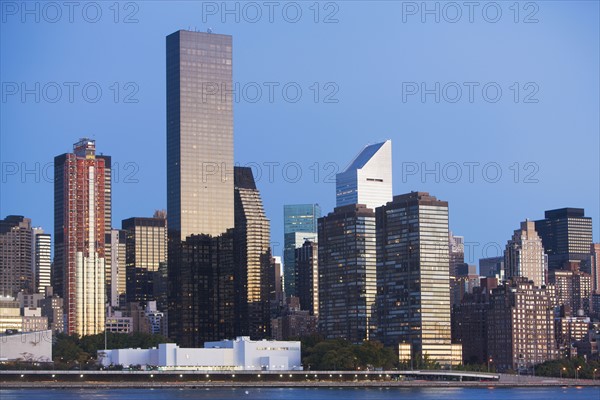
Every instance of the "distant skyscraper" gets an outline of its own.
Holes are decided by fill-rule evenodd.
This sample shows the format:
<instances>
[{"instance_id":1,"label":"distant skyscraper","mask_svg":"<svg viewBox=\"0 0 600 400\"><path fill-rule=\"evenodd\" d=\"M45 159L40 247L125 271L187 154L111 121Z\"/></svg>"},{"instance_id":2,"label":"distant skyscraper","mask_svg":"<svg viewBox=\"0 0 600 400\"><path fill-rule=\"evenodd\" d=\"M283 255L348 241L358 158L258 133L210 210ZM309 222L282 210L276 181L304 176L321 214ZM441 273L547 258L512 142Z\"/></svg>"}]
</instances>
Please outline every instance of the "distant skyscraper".
<instances>
[{"instance_id":1,"label":"distant skyscraper","mask_svg":"<svg viewBox=\"0 0 600 400\"><path fill-rule=\"evenodd\" d=\"M504 278L504 270L505 272L504 263L504 255L499 257L492 257L479 259L479 272L482 277L497 277L501 282Z\"/></svg>"},{"instance_id":2,"label":"distant skyscraper","mask_svg":"<svg viewBox=\"0 0 600 400\"><path fill-rule=\"evenodd\" d=\"M504 254L506 277L509 279L515 277L525 277L534 282L535 286L540 287L546 284L546 280L547 264L542 241L535 229L535 225L533 221L526 221L521 223L521 228L514 231L512 239L508 241Z\"/></svg>"},{"instance_id":3,"label":"distant skyscraper","mask_svg":"<svg viewBox=\"0 0 600 400\"><path fill-rule=\"evenodd\" d=\"M140 302L145 304L155 300L153 279L156 271L158 271L160 263L167 261L167 241L166 220L162 218L133 217L122 221L122 230L126 232L126 296L128 302Z\"/></svg>"},{"instance_id":4,"label":"distant skyscraper","mask_svg":"<svg viewBox=\"0 0 600 400\"><path fill-rule=\"evenodd\" d=\"M591 251L590 260L590 274L592 278L592 289L593 293L600 294L600 243L595 243L591 245L590 253Z\"/></svg>"},{"instance_id":5,"label":"distant skyscraper","mask_svg":"<svg viewBox=\"0 0 600 400\"><path fill-rule=\"evenodd\" d=\"M549 270L560 269L570 261L583 261L582 271L589 272L586 264L589 260L590 247L592 243L592 219L584 216L584 209L576 208L564 208L545 211L545 219L541 220L535 222L535 228L542 240L545 251L548 256L548 266Z\"/></svg>"},{"instance_id":6,"label":"distant skyscraper","mask_svg":"<svg viewBox=\"0 0 600 400\"><path fill-rule=\"evenodd\" d=\"M168 221L169 334L180 346L201 346L205 340L219 340L233 336L233 299L234 295L233 268L234 190L233 163L232 37L227 35L185 31L181 30L169 35L166 40L167 152L167 209Z\"/></svg>"},{"instance_id":7,"label":"distant skyscraper","mask_svg":"<svg viewBox=\"0 0 600 400\"><path fill-rule=\"evenodd\" d=\"M391 139L384 142L367 146L363 149L343 172L336 175L336 207L354 204L364 204L369 208L374 209L392 200L392 148Z\"/></svg>"},{"instance_id":8,"label":"distant skyscraper","mask_svg":"<svg viewBox=\"0 0 600 400\"><path fill-rule=\"evenodd\" d=\"M127 231L116 229L111 229L111 274L110 289L109 304L113 307L120 307L120 300L125 300L127 278L126 277L127 235Z\"/></svg>"},{"instance_id":9,"label":"distant skyscraper","mask_svg":"<svg viewBox=\"0 0 600 400\"><path fill-rule=\"evenodd\" d=\"M271 291L275 284L273 275L270 270L271 262L270 239L270 223L265 214L261 197L255 183L251 168L245 167L235 167L235 178L234 182L235 192L235 221L234 254L235 272L234 270L236 317L235 336L249 336L255 339L269 338L270 334Z\"/></svg>"},{"instance_id":10,"label":"distant skyscraper","mask_svg":"<svg viewBox=\"0 0 600 400\"><path fill-rule=\"evenodd\" d=\"M360 204L338 207L332 212L318 220L319 305L319 329L326 338L345 338L352 342L360 342L364 340L372 339L376 327L373 312L377 288L376 283L375 215L372 209ZM448 282L446 275L446 287Z\"/></svg>"},{"instance_id":11,"label":"distant skyscraper","mask_svg":"<svg viewBox=\"0 0 600 400\"><path fill-rule=\"evenodd\" d=\"M316 241L306 240L302 246L296 249L296 253L295 259L298 272L296 284L296 289L302 310L308 310L310 314L318 316L319 298L319 279L318 256L318 245Z\"/></svg>"},{"instance_id":12,"label":"distant skyscraper","mask_svg":"<svg viewBox=\"0 0 600 400\"><path fill-rule=\"evenodd\" d=\"M321 207L317 204L295 204L291 205L284 205L284 252L283 256L284 262L284 289L286 296L297 296L295 285L298 272L295 265L295 249L301 247L306 239L312 240L316 239L317 228L318 224L317 220L321 217Z\"/></svg>"},{"instance_id":13,"label":"distant skyscraper","mask_svg":"<svg viewBox=\"0 0 600 400\"><path fill-rule=\"evenodd\" d=\"M449 276L449 256L448 203L437 199L424 192L412 192L404 195L395 196L392 202L376 209L377 223L377 277L378 299L378 336L384 344L394 346L403 343L411 345L413 357L419 355L428 357L442 364L461 363L460 351L457 360L453 355L455 349L451 343L451 324Z\"/></svg>"},{"instance_id":14,"label":"distant skyscraper","mask_svg":"<svg viewBox=\"0 0 600 400\"><path fill-rule=\"evenodd\" d=\"M105 280L105 259L111 255L106 252L106 234L110 238L110 204L111 199L110 170L111 160L109 156L96 156L95 140L84 138L74 144L74 152L55 157L54 166L54 187L55 253L54 266L55 270L53 286L59 295L63 297L66 320L66 333L85 335L96 334L104 331L105 305L106 301Z\"/></svg>"},{"instance_id":15,"label":"distant skyscraper","mask_svg":"<svg viewBox=\"0 0 600 400\"><path fill-rule=\"evenodd\" d=\"M52 263L51 258L51 234L45 234L41 228L34 229L34 255L35 287L37 292L44 294L46 293L46 287L51 286L51 267Z\"/></svg>"},{"instance_id":16,"label":"distant skyscraper","mask_svg":"<svg viewBox=\"0 0 600 400\"><path fill-rule=\"evenodd\" d=\"M464 236L454 236L451 231L449 234L449 273L451 277L457 277L457 269L460 265L464 264Z\"/></svg>"},{"instance_id":17,"label":"distant skyscraper","mask_svg":"<svg viewBox=\"0 0 600 400\"><path fill-rule=\"evenodd\" d=\"M0 295L5 296L16 297L18 292L23 291L27 293L33 293L35 285L34 278L33 260L34 252L33 230L31 226L31 220L22 216L9 215L4 220L0 220Z\"/></svg>"}]
</instances>

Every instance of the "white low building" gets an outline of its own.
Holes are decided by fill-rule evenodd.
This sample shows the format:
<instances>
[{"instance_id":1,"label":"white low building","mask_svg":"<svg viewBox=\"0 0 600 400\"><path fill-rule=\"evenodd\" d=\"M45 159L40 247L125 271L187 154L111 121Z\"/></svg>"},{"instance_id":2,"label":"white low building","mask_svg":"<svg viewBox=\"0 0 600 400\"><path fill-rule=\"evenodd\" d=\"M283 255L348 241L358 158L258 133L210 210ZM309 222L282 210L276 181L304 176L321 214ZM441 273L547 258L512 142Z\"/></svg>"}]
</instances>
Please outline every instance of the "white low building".
<instances>
[{"instance_id":1,"label":"white low building","mask_svg":"<svg viewBox=\"0 0 600 400\"><path fill-rule=\"evenodd\" d=\"M40 362L52 362L52 330L43 330L34 332L6 334L0 334L0 362L5 361Z\"/></svg>"},{"instance_id":2,"label":"white low building","mask_svg":"<svg viewBox=\"0 0 600 400\"><path fill-rule=\"evenodd\" d=\"M130 349L98 350L98 358L103 366L120 365L127 367L131 365L154 366L166 370L191 370L224 371L236 370L263 371L272 370L276 371L295 370L302 370L301 361L301 345L299 341L270 341L266 340L254 341L247 337L239 337L234 340L227 340L215 342L206 342L204 348L180 348L174 343L160 344L158 348L144 349Z\"/></svg>"}]
</instances>

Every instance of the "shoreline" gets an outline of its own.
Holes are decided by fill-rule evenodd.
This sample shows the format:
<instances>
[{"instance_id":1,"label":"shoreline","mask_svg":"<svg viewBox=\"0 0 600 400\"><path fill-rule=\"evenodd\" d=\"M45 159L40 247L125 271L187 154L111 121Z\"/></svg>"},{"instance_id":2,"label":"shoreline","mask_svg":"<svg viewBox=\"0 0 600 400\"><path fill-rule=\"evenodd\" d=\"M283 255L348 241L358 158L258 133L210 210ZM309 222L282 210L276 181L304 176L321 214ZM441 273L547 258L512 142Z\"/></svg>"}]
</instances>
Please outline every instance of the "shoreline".
<instances>
[{"instance_id":1,"label":"shoreline","mask_svg":"<svg viewBox=\"0 0 600 400\"><path fill-rule=\"evenodd\" d=\"M471 382L449 381L404 381L382 382L354 382L350 381L342 382L313 381L301 382L288 381L284 382L113 382L97 381L75 382L39 381L17 382L1 381L0 390L11 389L38 389L42 388L51 389L225 389L248 388L360 388L384 389L403 388L487 388L491 389L514 388L559 387L577 388L592 387L600 387L600 381L587 381L581 380L577 382L559 382L555 381L543 382Z\"/></svg>"}]
</instances>

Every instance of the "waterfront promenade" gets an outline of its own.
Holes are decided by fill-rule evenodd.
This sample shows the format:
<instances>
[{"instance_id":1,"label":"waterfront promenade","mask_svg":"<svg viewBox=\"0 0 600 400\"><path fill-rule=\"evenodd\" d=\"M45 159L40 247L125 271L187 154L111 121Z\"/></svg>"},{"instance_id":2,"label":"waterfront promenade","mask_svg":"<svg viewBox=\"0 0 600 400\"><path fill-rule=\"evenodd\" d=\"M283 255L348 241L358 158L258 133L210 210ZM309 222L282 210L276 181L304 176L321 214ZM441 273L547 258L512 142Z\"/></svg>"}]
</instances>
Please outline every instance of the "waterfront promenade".
<instances>
[{"instance_id":1,"label":"waterfront promenade","mask_svg":"<svg viewBox=\"0 0 600 400\"><path fill-rule=\"evenodd\" d=\"M461 371L446 371L424 370L422 371L370 371L366 372L344 371L314 371L256 372L238 371L216 372L196 371L0 371L0 387L4 389L15 388L204 388L265 387L442 387L495 387L600 386L600 380L593 380L540 377Z\"/></svg>"}]
</instances>

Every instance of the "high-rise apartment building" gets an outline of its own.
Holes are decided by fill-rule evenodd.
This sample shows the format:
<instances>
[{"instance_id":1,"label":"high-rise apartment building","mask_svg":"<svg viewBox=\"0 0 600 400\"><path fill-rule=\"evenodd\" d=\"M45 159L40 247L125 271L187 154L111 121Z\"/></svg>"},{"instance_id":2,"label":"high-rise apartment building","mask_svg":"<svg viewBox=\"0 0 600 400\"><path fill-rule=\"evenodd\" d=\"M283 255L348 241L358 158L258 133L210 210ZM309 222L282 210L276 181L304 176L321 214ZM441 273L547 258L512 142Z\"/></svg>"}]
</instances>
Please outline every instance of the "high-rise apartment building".
<instances>
[{"instance_id":1,"label":"high-rise apartment building","mask_svg":"<svg viewBox=\"0 0 600 400\"><path fill-rule=\"evenodd\" d=\"M298 296L301 309L309 311L310 315L318 316L319 300L319 279L318 256L318 244L316 241L306 240L302 246L295 251L295 262L298 271L296 285L296 289Z\"/></svg>"},{"instance_id":2,"label":"high-rise apartment building","mask_svg":"<svg viewBox=\"0 0 600 400\"><path fill-rule=\"evenodd\" d=\"M358 204L363 204L372 209L383 205L392 200L392 148L391 139L384 142L366 146L355 158L344 171L336 175L336 207L347 205Z\"/></svg>"},{"instance_id":3,"label":"high-rise apartment building","mask_svg":"<svg viewBox=\"0 0 600 400\"><path fill-rule=\"evenodd\" d=\"M584 209L578 208L562 208L558 209L545 211L545 218L535 222L535 227L542 240L545 251L548 256L548 267L550 271L563 268L564 264L570 261L579 261L583 262L582 271L588 272L586 263L589 259L590 247L592 243L592 218L584 216Z\"/></svg>"},{"instance_id":4,"label":"high-rise apartment building","mask_svg":"<svg viewBox=\"0 0 600 400\"><path fill-rule=\"evenodd\" d=\"M305 240L315 240L317 231L318 220L321 216L321 207L317 204L294 204L290 205L284 205L284 248L283 252L284 270L284 289L286 296L297 296L296 283L298 271L295 264L295 250L303 245Z\"/></svg>"},{"instance_id":5,"label":"high-rise apartment building","mask_svg":"<svg viewBox=\"0 0 600 400\"><path fill-rule=\"evenodd\" d=\"M359 342L373 338L376 327L373 311L377 289L376 280L375 217L374 211L363 204L338 207L332 212L318 220L318 234L319 298L319 329L326 338L344 338L352 342Z\"/></svg>"},{"instance_id":6,"label":"high-rise apartment building","mask_svg":"<svg viewBox=\"0 0 600 400\"><path fill-rule=\"evenodd\" d=\"M110 306L116 308L120 306L121 301L127 300L125 298L127 285L126 277L127 235L127 231L116 229L111 229L111 276L109 294L110 292L109 301Z\"/></svg>"},{"instance_id":7,"label":"high-rise apartment building","mask_svg":"<svg viewBox=\"0 0 600 400\"><path fill-rule=\"evenodd\" d=\"M437 199L425 192L412 192L404 195L395 196L392 202L376 209L377 225L377 278L378 336L385 345L396 346L402 343L410 345L413 357L426 356L443 364L460 363L462 359L454 359L455 349L451 342L451 321L449 277L449 256L448 203Z\"/></svg>"},{"instance_id":8,"label":"high-rise apartment building","mask_svg":"<svg viewBox=\"0 0 600 400\"><path fill-rule=\"evenodd\" d=\"M234 181L233 170L233 125L232 36L180 30L166 37L167 155L167 204L168 226L169 334L181 346L201 346L206 340L220 340L233 336L234 283L233 278Z\"/></svg>"},{"instance_id":9,"label":"high-rise apartment building","mask_svg":"<svg viewBox=\"0 0 600 400\"><path fill-rule=\"evenodd\" d=\"M47 287L51 286L51 268L52 264L51 255L51 235L44 233L41 228L34 228L34 265L35 287L36 291L45 295Z\"/></svg>"},{"instance_id":10,"label":"high-rise apartment building","mask_svg":"<svg viewBox=\"0 0 600 400\"><path fill-rule=\"evenodd\" d=\"M536 231L534 222L528 220L521 223L521 228L514 231L512 239L507 242L506 248L504 253L505 265L505 272L508 279L515 277L525 277L534 282L534 285L540 287L546 284L547 267L547 263L541 239Z\"/></svg>"},{"instance_id":11,"label":"high-rise apartment building","mask_svg":"<svg viewBox=\"0 0 600 400\"><path fill-rule=\"evenodd\" d=\"M126 296L128 302L140 302L145 304L149 301L155 301L153 280L155 273L158 269L161 262L167 261L167 233L166 220L162 218L133 217L122 221L122 230L126 232Z\"/></svg>"},{"instance_id":12,"label":"high-rise apartment building","mask_svg":"<svg viewBox=\"0 0 600 400\"><path fill-rule=\"evenodd\" d=\"M568 269L554 270L549 273L549 282L555 286L556 306L563 307L565 315L570 316L576 316L580 310L586 316L590 315L591 308L592 280L590 275L579 270L580 262L571 262Z\"/></svg>"},{"instance_id":13,"label":"high-rise apartment building","mask_svg":"<svg viewBox=\"0 0 600 400\"><path fill-rule=\"evenodd\" d=\"M270 223L265 214L261 197L255 183L251 168L247 167L235 167L235 178L234 182L235 194L234 202L235 206L234 260L235 266L234 276L235 284L235 292L236 336L249 336L255 339L261 339L270 337L271 323L271 292L275 284L275 278L270 269L271 263L270 238Z\"/></svg>"},{"instance_id":14,"label":"high-rise apartment building","mask_svg":"<svg viewBox=\"0 0 600 400\"><path fill-rule=\"evenodd\" d=\"M54 275L54 289L64 300L67 333L85 335L96 334L104 331L105 307L106 300L105 282L107 278L105 268L105 259L111 257L104 243L110 239L111 219L111 191L110 174L111 160L110 156L96 155L95 140L84 138L74 144L74 152L56 156L54 163L54 238L55 242Z\"/></svg>"},{"instance_id":15,"label":"high-rise apartment building","mask_svg":"<svg viewBox=\"0 0 600 400\"><path fill-rule=\"evenodd\" d=\"M456 236L449 232L449 273L451 277L457 277L457 270L459 266L465 263L464 250L464 236Z\"/></svg>"},{"instance_id":16,"label":"high-rise apartment building","mask_svg":"<svg viewBox=\"0 0 600 400\"><path fill-rule=\"evenodd\" d=\"M490 299L490 306L487 317L487 349L494 365L500 371L511 370L527 370L540 363L556 358L557 353L554 333L554 317L552 295L548 288L540 288L523 278L515 278L509 283L493 290Z\"/></svg>"},{"instance_id":17,"label":"high-rise apartment building","mask_svg":"<svg viewBox=\"0 0 600 400\"><path fill-rule=\"evenodd\" d=\"M16 297L19 292L33 293L35 287L34 274L34 264L33 259L34 255L33 238L34 233L31 224L31 220L22 216L9 215L4 220L0 220L0 296Z\"/></svg>"}]
</instances>

